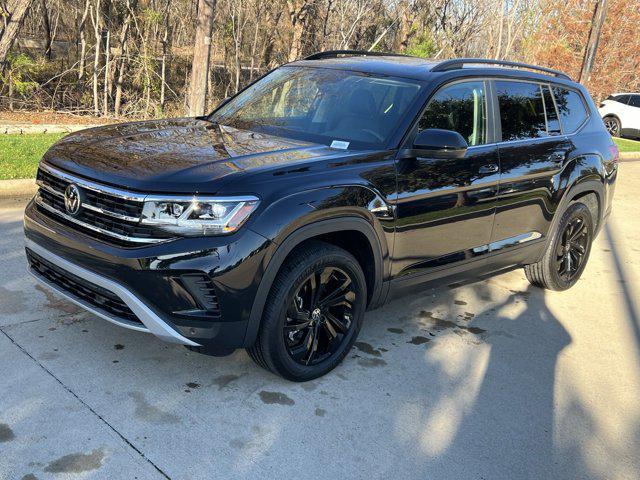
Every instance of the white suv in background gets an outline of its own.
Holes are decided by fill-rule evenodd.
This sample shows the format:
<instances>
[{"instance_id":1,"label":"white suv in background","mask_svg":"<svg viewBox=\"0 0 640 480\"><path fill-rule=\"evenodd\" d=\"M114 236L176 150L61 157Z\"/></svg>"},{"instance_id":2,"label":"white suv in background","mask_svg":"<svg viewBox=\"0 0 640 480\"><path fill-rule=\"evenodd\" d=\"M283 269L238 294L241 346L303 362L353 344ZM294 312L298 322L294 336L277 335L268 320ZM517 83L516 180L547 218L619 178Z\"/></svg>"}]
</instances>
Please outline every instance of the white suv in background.
<instances>
[{"instance_id":1,"label":"white suv in background","mask_svg":"<svg viewBox=\"0 0 640 480\"><path fill-rule=\"evenodd\" d=\"M602 117L606 127L610 134L615 137L625 136L626 137L640 138L640 93L617 93L611 95L599 105L599 112Z\"/></svg>"}]
</instances>

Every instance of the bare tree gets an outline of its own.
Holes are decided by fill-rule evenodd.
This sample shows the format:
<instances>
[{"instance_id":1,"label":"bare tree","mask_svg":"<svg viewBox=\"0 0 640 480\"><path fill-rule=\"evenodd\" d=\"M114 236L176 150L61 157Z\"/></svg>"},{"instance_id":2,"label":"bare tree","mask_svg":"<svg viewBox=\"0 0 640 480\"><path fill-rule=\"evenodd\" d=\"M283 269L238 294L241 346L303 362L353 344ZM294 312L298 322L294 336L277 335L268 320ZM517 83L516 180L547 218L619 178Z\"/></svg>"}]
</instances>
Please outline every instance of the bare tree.
<instances>
[{"instance_id":1,"label":"bare tree","mask_svg":"<svg viewBox=\"0 0 640 480\"><path fill-rule=\"evenodd\" d=\"M99 87L99 79L98 77L99 73L100 55L101 33L101 0L96 0L95 7L95 14L94 10L90 10L91 18L94 28L95 51L94 52L93 79L93 90L94 112L95 116L99 116L100 112L99 103L99 95L98 91Z\"/></svg>"},{"instance_id":2,"label":"bare tree","mask_svg":"<svg viewBox=\"0 0 640 480\"><path fill-rule=\"evenodd\" d=\"M10 11L8 12L8 16L5 20L5 26L1 37L0 38L0 66L3 66L6 60L8 54L17 36L25 16L33 1L34 0L16 0L9 5Z\"/></svg>"},{"instance_id":3,"label":"bare tree","mask_svg":"<svg viewBox=\"0 0 640 480\"><path fill-rule=\"evenodd\" d=\"M160 108L163 112L165 108L166 96L167 74L167 59L169 47L169 11L171 3L171 0L167 0L165 6L163 28L163 36L161 41L162 45L161 75Z\"/></svg>"},{"instance_id":4,"label":"bare tree","mask_svg":"<svg viewBox=\"0 0 640 480\"><path fill-rule=\"evenodd\" d=\"M45 47L44 54L47 59L51 60L52 50L52 33L51 26L47 4L47 0L41 0L41 5L43 21L45 37Z\"/></svg>"},{"instance_id":5,"label":"bare tree","mask_svg":"<svg viewBox=\"0 0 640 480\"><path fill-rule=\"evenodd\" d=\"M199 0L198 5L197 26L193 54L193 58L191 74L191 79L189 91L189 115L194 116L203 115L205 111L210 58L211 38L215 8L215 0Z\"/></svg>"},{"instance_id":6,"label":"bare tree","mask_svg":"<svg viewBox=\"0 0 640 480\"><path fill-rule=\"evenodd\" d=\"M309 22L310 17L313 13L316 2L315 0L287 0L287 4L289 13L289 17L292 28L292 37L288 57L288 61L293 61L297 59L301 56L303 45L303 34Z\"/></svg>"},{"instance_id":7,"label":"bare tree","mask_svg":"<svg viewBox=\"0 0 640 480\"><path fill-rule=\"evenodd\" d=\"M122 99L122 94L125 72L127 61L127 43L130 25L133 13L134 13L129 0L126 1L127 12L125 16L120 34L119 45L120 43L120 51L118 59L115 61L117 68L117 72L116 89L114 103L114 113L116 117L120 116L120 112Z\"/></svg>"}]
</instances>

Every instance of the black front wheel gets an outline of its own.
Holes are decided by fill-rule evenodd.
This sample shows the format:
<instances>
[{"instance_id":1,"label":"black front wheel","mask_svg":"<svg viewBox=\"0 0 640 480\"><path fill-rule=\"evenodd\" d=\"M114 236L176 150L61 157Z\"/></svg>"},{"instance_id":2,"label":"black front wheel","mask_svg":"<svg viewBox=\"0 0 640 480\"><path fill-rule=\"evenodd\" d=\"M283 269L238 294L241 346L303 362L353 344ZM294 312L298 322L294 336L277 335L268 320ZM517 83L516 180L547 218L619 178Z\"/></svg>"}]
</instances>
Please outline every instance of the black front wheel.
<instances>
[{"instance_id":1,"label":"black front wheel","mask_svg":"<svg viewBox=\"0 0 640 480\"><path fill-rule=\"evenodd\" d=\"M363 272L356 259L349 253L335 246L320 242L311 242L294 253L285 263L275 279L266 304L257 340L247 353L259 365L292 381L307 381L325 374L337 366L352 346L361 326L365 308L367 291Z\"/></svg>"}]
</instances>

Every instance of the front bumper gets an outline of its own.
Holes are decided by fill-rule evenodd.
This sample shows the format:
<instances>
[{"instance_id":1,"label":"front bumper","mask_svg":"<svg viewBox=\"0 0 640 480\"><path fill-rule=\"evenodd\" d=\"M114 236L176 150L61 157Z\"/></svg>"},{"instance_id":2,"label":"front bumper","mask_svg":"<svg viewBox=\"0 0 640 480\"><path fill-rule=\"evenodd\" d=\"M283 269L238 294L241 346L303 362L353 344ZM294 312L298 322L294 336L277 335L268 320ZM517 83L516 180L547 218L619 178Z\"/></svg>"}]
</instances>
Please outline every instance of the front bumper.
<instances>
[{"instance_id":1,"label":"front bumper","mask_svg":"<svg viewBox=\"0 0 640 480\"><path fill-rule=\"evenodd\" d=\"M193 346L199 346L199 344L181 335L164 320L152 310L132 292L116 282L68 261L46 249L31 240L27 239L25 243L29 257L38 258L54 265L60 270L110 292L119 298L135 315L139 322L132 321L123 316L118 316L92 302L85 300L80 294L75 294L68 288L42 274L40 270L31 263L30 268L31 275L46 286L92 313L115 324L135 330L149 332L166 341Z\"/></svg>"},{"instance_id":2,"label":"front bumper","mask_svg":"<svg viewBox=\"0 0 640 480\"><path fill-rule=\"evenodd\" d=\"M45 285L98 316L123 327L151 333L166 341L192 346L204 346L211 352L227 353L235 348L244 347L247 327L253 300L261 279L270 242L258 234L246 228L228 237L185 238L138 248L125 248L93 238L55 220L31 202L24 213L25 245L32 275Z\"/></svg>"}]
</instances>

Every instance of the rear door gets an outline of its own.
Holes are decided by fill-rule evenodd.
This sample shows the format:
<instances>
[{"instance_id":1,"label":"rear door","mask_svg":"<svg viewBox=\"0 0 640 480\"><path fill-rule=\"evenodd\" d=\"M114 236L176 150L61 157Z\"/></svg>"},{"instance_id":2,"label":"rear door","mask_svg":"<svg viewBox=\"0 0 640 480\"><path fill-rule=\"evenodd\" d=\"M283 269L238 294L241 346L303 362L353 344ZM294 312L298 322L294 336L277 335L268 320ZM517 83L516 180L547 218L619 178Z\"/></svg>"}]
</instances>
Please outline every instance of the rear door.
<instances>
[{"instance_id":1,"label":"rear door","mask_svg":"<svg viewBox=\"0 0 640 480\"><path fill-rule=\"evenodd\" d=\"M499 116L499 150L501 169L496 212L490 250L495 251L537 240L547 234L553 215L552 198L553 190L552 177L559 172L571 148L571 144L562 133L554 98L549 84L526 81L494 80L495 95L494 100Z\"/></svg>"}]
</instances>

